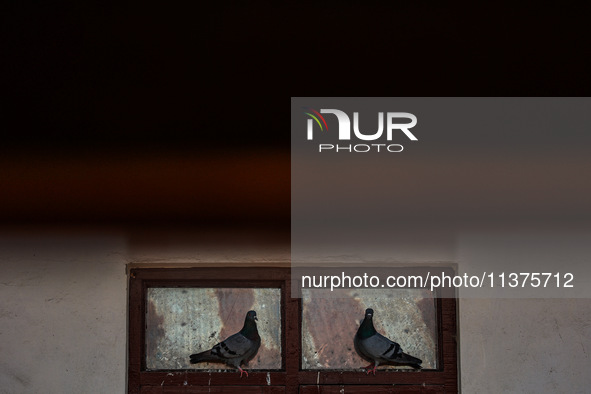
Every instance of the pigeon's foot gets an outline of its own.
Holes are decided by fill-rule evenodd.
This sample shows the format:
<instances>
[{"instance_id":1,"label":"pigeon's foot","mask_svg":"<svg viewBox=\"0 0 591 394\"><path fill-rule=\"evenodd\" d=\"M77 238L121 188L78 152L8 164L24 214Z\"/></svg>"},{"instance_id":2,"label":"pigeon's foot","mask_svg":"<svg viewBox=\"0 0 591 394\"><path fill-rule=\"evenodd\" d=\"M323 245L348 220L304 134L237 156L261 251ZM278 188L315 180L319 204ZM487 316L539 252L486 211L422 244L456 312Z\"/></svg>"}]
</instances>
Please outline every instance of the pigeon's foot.
<instances>
[{"instance_id":1,"label":"pigeon's foot","mask_svg":"<svg viewBox=\"0 0 591 394\"><path fill-rule=\"evenodd\" d=\"M365 369L367 374L369 375L369 373L373 370L374 376L375 374L375 368L374 363L373 363L363 368ZM373 366L373 369L372 368Z\"/></svg>"},{"instance_id":2,"label":"pigeon's foot","mask_svg":"<svg viewBox=\"0 0 591 394\"><path fill-rule=\"evenodd\" d=\"M367 372L368 376L370 372L374 372L373 373L375 377L377 365L376 365L371 364L364 368L368 371Z\"/></svg>"},{"instance_id":3,"label":"pigeon's foot","mask_svg":"<svg viewBox=\"0 0 591 394\"><path fill-rule=\"evenodd\" d=\"M244 370L240 367L239 368L240 374L240 378L242 378L243 373L247 375L245 376L248 377L248 372Z\"/></svg>"}]
</instances>

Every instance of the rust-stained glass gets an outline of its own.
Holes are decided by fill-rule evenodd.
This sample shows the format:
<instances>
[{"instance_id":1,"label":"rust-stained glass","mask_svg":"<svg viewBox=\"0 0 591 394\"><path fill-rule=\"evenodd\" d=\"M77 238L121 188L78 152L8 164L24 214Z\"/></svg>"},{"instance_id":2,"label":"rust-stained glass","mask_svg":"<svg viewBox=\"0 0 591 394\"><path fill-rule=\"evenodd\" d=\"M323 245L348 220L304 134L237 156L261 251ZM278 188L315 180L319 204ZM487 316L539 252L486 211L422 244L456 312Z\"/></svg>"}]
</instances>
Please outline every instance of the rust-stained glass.
<instances>
[{"instance_id":1,"label":"rust-stained glass","mask_svg":"<svg viewBox=\"0 0 591 394\"><path fill-rule=\"evenodd\" d=\"M303 313L302 320L302 369L357 370L369 364L355 353L353 341L354 336L364 315L366 307L374 309L373 321L376 329L379 333L400 344L404 352L422 360L423 369L437 369L437 337L436 304L432 291L421 289L392 289L387 291L375 289L342 289L337 299L333 293L330 298L322 298L317 289L311 297L310 290L302 290ZM379 366L378 369L411 369L407 366Z\"/></svg>"},{"instance_id":2,"label":"rust-stained glass","mask_svg":"<svg viewBox=\"0 0 591 394\"><path fill-rule=\"evenodd\" d=\"M147 370L178 369L219 370L232 369L224 364L210 363L189 364L189 355L206 350L240 330L244 323L246 312L250 310L256 310L258 319L257 325L261 340L261 345L257 354L246 368L270 370L282 368L281 351L281 290L277 288L158 288L147 288L146 323L146 366Z\"/></svg>"}]
</instances>

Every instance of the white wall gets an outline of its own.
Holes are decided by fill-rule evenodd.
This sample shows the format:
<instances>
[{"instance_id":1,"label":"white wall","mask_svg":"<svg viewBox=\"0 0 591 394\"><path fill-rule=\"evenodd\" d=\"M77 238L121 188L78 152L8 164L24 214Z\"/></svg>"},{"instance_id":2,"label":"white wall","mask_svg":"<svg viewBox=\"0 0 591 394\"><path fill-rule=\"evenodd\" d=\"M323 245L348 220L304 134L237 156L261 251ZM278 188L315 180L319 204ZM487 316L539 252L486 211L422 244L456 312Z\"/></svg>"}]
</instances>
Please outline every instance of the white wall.
<instances>
[{"instance_id":1,"label":"white wall","mask_svg":"<svg viewBox=\"0 0 591 394\"><path fill-rule=\"evenodd\" d=\"M90 236L72 237L33 237L11 236L0 239L0 348L0 393L124 393L126 385L126 301L125 240L115 237Z\"/></svg>"},{"instance_id":2,"label":"white wall","mask_svg":"<svg viewBox=\"0 0 591 394\"><path fill-rule=\"evenodd\" d=\"M61 236L55 232L21 233L9 232L0 238L0 393L124 393L126 389L127 284L126 263L149 260L156 263L215 261L262 261L289 262L290 246L267 234L252 234L235 243L236 237L195 234L185 237L169 236L165 233L155 236L128 237L117 233L78 232ZM524 392L528 393L555 392L582 393L590 390L591 300L548 300L461 299L459 303L460 331L461 386L464 393Z\"/></svg>"},{"instance_id":3,"label":"white wall","mask_svg":"<svg viewBox=\"0 0 591 394\"><path fill-rule=\"evenodd\" d=\"M460 333L461 385L464 393L591 393L591 357L591 300L587 299L461 299L459 303L460 319Z\"/></svg>"}]
</instances>

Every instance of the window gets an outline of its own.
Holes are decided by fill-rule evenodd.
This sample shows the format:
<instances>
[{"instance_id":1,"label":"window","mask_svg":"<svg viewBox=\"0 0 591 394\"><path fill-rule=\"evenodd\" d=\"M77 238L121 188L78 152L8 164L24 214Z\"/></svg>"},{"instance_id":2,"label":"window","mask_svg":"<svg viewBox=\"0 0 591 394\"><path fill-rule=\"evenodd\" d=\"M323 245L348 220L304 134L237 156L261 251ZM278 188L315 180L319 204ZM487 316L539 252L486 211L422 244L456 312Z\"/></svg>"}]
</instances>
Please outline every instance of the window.
<instances>
[{"instance_id":1,"label":"window","mask_svg":"<svg viewBox=\"0 0 591 394\"><path fill-rule=\"evenodd\" d=\"M433 292L423 289L393 289L386 291L379 289L351 289L343 294L342 298L312 298L307 290L302 291L302 370L347 370L358 371L365 361L356 354L351 340L357 331L358 323L364 316L363 311L371 306L376 312L374 323L377 331L399 343L404 351L422 360L423 370L436 370L438 361L437 348L438 337L437 328L436 303ZM380 370L387 369L413 369L408 366L387 366L380 366Z\"/></svg>"},{"instance_id":2,"label":"window","mask_svg":"<svg viewBox=\"0 0 591 394\"><path fill-rule=\"evenodd\" d=\"M201 268L134 268L130 270L129 303L129 350L128 389L130 393L340 393L391 392L394 386L396 392L457 392L456 305L454 298L441 298L425 289L398 289L387 292L392 296L385 298L374 290L352 289L347 300L313 298L303 290L301 298L291 298L290 268L205 267ZM405 366L379 367L376 375L367 375L361 367L368 364L357 356L353 348L352 338L364 313L363 307L370 305L376 309L375 322L376 328L401 344L405 351L422 359L424 368L418 373ZM241 329L247 310L257 311L259 333L262 339L260 350L245 369L249 374L248 379L224 364L210 363L189 364L189 355L209 348ZM392 324L389 314L403 316Z\"/></svg>"},{"instance_id":3,"label":"window","mask_svg":"<svg viewBox=\"0 0 591 394\"><path fill-rule=\"evenodd\" d=\"M262 370L281 370L281 325L276 323L281 321L281 288L262 288L150 287L147 291L146 304L146 370L170 370L175 369L216 370L233 369L223 364L207 363L190 364L187 352L205 351L242 328L246 311L253 310L257 311L259 320L258 329L261 337L265 339L258 350L256 357L248 364L250 368Z\"/></svg>"}]
</instances>

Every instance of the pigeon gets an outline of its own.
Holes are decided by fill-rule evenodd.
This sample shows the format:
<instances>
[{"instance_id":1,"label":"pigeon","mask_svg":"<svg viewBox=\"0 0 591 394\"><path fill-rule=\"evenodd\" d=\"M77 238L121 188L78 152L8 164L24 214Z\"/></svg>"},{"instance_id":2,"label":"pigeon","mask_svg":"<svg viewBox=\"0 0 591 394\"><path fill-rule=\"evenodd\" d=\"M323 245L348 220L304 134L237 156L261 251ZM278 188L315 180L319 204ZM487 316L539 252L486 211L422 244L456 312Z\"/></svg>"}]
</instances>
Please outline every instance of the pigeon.
<instances>
[{"instance_id":1,"label":"pigeon","mask_svg":"<svg viewBox=\"0 0 591 394\"><path fill-rule=\"evenodd\" d=\"M240 378L244 373L248 378L248 373L241 368L241 364L246 364L254 358L260 346L261 340L257 328L256 321L258 321L255 311L249 311L246 315L244 325L238 333L232 335L223 341L217 344L211 349L203 352L190 355L190 363L194 364L202 362L223 362L232 367L237 368L240 372Z\"/></svg>"},{"instance_id":2,"label":"pigeon","mask_svg":"<svg viewBox=\"0 0 591 394\"><path fill-rule=\"evenodd\" d=\"M403 352L399 344L390 340L377 332L373 324L372 318L374 313L373 309L369 308L365 310L365 317L360 326L354 338L354 344L356 352L364 359L372 363L365 368L368 375L371 371L375 376L377 365L384 364L405 364L417 369L423 368L420 365L422 361Z\"/></svg>"}]
</instances>

